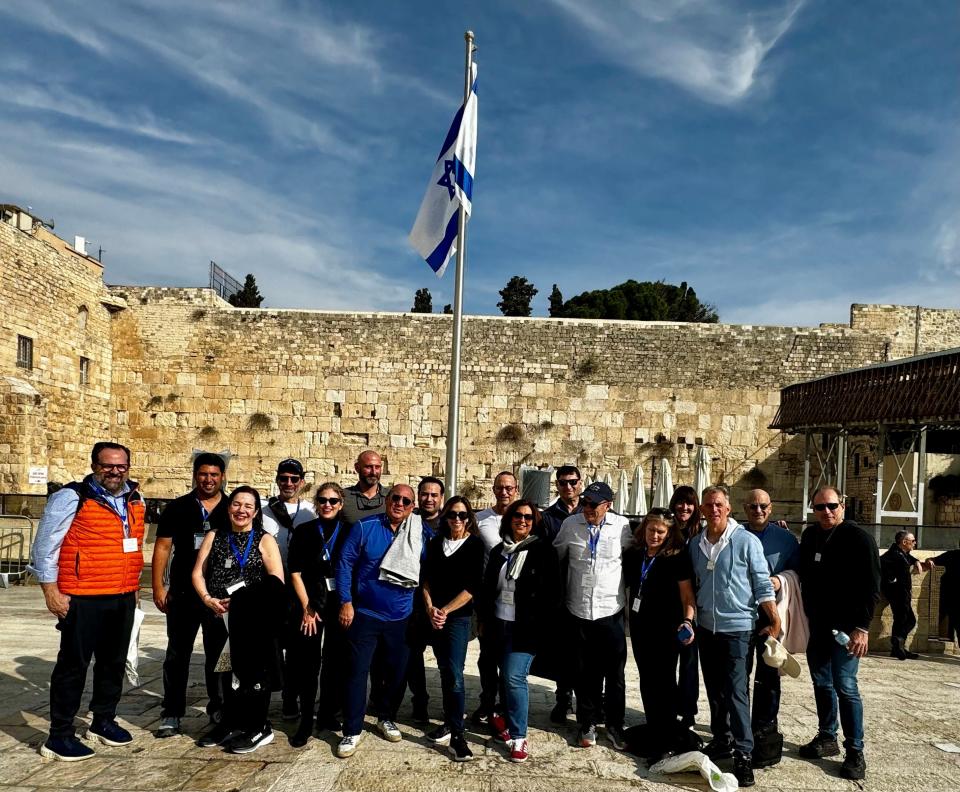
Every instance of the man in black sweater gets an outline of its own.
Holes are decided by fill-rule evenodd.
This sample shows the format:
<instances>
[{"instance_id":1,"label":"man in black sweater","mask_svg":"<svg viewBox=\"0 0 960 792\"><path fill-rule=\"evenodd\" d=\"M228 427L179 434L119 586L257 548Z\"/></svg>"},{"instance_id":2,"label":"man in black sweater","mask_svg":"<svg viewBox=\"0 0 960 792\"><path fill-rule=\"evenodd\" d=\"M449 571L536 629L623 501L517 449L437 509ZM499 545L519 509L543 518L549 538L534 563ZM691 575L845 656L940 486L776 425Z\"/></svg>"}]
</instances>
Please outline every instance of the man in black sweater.
<instances>
[{"instance_id":1,"label":"man in black sweater","mask_svg":"<svg viewBox=\"0 0 960 792\"><path fill-rule=\"evenodd\" d=\"M804 607L811 626L807 657L813 683L819 723L818 734L798 751L805 758L819 758L838 755L837 730L838 709L844 735L845 758L840 771L842 776L855 780L864 778L866 767L863 751L863 707L857 684L858 660L867 653L869 627L879 598L880 578L879 553L873 537L851 521L844 519L843 498L835 486L823 486L814 491L813 504L818 524L807 527L801 536L799 570Z\"/></svg>"},{"instance_id":2,"label":"man in black sweater","mask_svg":"<svg viewBox=\"0 0 960 792\"><path fill-rule=\"evenodd\" d=\"M906 650L908 635L918 622L912 607L912 584L911 575L922 572L923 564L911 554L916 546L916 540L913 534L905 530L896 532L894 542L880 560L882 574L881 591L890 604L893 617L893 623L891 633L891 656L902 660L919 658L919 654Z\"/></svg>"}]
</instances>

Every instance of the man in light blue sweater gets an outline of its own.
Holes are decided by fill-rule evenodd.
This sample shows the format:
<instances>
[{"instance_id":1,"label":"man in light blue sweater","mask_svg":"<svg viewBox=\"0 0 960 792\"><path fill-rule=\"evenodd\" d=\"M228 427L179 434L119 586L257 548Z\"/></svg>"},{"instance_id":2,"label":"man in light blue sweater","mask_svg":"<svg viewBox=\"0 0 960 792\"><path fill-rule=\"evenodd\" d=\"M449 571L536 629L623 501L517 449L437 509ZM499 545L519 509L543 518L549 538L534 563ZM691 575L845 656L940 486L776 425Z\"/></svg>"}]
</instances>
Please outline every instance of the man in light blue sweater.
<instances>
[{"instance_id":1,"label":"man in light blue sweater","mask_svg":"<svg viewBox=\"0 0 960 792\"><path fill-rule=\"evenodd\" d=\"M753 745L748 691L747 658L750 638L756 623L758 606L770 623L760 632L776 637L780 630L780 620L775 605L775 596L761 542L757 537L730 518L730 502L725 490L719 487L709 487L702 493L701 512L706 521L706 528L690 542L689 548L696 577L698 625L696 635L711 714L712 740L703 751L715 760L734 754L734 774L742 788L754 784L751 756Z\"/></svg>"}]
</instances>

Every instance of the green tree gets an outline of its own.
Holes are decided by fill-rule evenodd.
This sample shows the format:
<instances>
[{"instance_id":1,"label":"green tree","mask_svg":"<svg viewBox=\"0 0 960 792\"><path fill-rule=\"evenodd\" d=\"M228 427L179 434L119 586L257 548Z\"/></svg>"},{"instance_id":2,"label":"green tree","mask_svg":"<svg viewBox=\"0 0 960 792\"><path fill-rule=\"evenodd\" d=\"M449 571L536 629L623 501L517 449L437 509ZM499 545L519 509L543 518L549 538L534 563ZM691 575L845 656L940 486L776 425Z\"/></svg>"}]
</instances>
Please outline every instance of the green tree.
<instances>
[{"instance_id":1,"label":"green tree","mask_svg":"<svg viewBox=\"0 0 960 792\"><path fill-rule=\"evenodd\" d=\"M549 298L549 317L560 317L563 305L563 296L556 283L554 284Z\"/></svg>"},{"instance_id":2,"label":"green tree","mask_svg":"<svg viewBox=\"0 0 960 792\"><path fill-rule=\"evenodd\" d=\"M264 298L260 294L253 274L247 274L242 289L234 294L229 296L228 302L235 307L255 308L259 308Z\"/></svg>"},{"instance_id":3,"label":"green tree","mask_svg":"<svg viewBox=\"0 0 960 792\"><path fill-rule=\"evenodd\" d=\"M504 316L527 317L531 315L531 301L538 291L526 278L519 276L513 276L499 293L502 299L496 304Z\"/></svg>"},{"instance_id":4,"label":"green tree","mask_svg":"<svg viewBox=\"0 0 960 792\"><path fill-rule=\"evenodd\" d=\"M550 314L570 318L581 318L716 323L719 317L714 307L699 300L695 292L685 281L678 286L661 282L640 282L629 280L610 289L585 292L575 296L563 303L558 314Z\"/></svg>"},{"instance_id":5,"label":"green tree","mask_svg":"<svg viewBox=\"0 0 960 792\"><path fill-rule=\"evenodd\" d=\"M443 308L443 314L453 314L453 309L451 304L445 304Z\"/></svg>"},{"instance_id":6,"label":"green tree","mask_svg":"<svg viewBox=\"0 0 960 792\"><path fill-rule=\"evenodd\" d=\"M429 288L421 288L416 291L414 302L411 312L418 313L433 313L432 298Z\"/></svg>"}]
</instances>

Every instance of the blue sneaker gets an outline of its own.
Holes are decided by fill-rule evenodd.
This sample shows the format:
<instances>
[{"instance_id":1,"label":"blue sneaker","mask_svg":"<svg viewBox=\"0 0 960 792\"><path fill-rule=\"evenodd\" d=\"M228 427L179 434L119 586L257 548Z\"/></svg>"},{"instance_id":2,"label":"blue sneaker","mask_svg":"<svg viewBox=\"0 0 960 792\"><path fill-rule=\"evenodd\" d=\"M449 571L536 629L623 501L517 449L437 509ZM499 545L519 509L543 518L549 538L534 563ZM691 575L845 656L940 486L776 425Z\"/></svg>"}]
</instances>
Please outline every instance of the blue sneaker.
<instances>
[{"instance_id":1,"label":"blue sneaker","mask_svg":"<svg viewBox=\"0 0 960 792\"><path fill-rule=\"evenodd\" d=\"M132 743L133 739L131 735L128 731L121 727L113 720L97 719L95 718L88 730L87 735L88 739L93 738L106 745L116 747L124 746Z\"/></svg>"},{"instance_id":2,"label":"blue sneaker","mask_svg":"<svg viewBox=\"0 0 960 792\"><path fill-rule=\"evenodd\" d=\"M92 749L79 740L75 735L64 737L56 737L50 736L44 744L39 749L40 755L46 758L64 761L81 761L92 757L96 754Z\"/></svg>"}]
</instances>

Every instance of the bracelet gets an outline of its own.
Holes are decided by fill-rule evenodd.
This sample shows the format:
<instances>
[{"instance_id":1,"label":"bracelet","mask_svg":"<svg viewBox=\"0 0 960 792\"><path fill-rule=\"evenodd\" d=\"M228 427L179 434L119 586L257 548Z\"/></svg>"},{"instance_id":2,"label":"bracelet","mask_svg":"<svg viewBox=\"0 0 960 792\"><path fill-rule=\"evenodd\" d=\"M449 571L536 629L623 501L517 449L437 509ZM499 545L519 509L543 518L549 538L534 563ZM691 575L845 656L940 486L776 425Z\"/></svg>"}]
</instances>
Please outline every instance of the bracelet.
<instances>
[{"instance_id":1,"label":"bracelet","mask_svg":"<svg viewBox=\"0 0 960 792\"><path fill-rule=\"evenodd\" d=\"M692 619L688 618L684 618L682 623L684 623L688 624L695 627L695 623Z\"/></svg>"}]
</instances>

